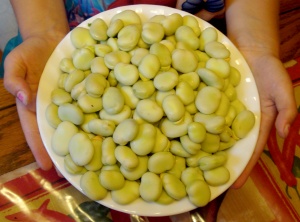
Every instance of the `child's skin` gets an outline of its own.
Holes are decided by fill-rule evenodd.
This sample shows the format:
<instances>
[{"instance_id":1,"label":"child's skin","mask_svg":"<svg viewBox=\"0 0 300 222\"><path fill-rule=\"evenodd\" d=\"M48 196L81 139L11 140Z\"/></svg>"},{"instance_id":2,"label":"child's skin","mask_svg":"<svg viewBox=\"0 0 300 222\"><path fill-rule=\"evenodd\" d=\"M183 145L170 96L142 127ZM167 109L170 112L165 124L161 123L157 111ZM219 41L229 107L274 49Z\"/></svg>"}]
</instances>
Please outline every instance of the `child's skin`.
<instances>
[{"instance_id":1,"label":"child's skin","mask_svg":"<svg viewBox=\"0 0 300 222\"><path fill-rule=\"evenodd\" d=\"M260 156L266 143L271 128L275 122L278 134L283 138L287 136L291 124L297 114L297 110L291 81L284 67L279 58L279 46L278 23L279 1L269 0L254 0L250 1L238 0L226 0L225 14L227 23L227 35L243 54L253 73L259 90L262 116L259 137L253 156L242 174L232 187L239 188L245 183L250 173ZM36 94L40 77L48 58L61 39L68 33L69 29L62 0L10 0L12 4L24 42L12 51L5 60L5 70L4 83L7 90L16 97L17 108L23 130L27 141L37 162L42 169L49 170L52 166L52 162L47 153L41 140L36 120L35 105ZM214 15L202 9L197 15L205 19L209 19ZM181 3L176 6L180 8Z\"/></svg>"}]
</instances>

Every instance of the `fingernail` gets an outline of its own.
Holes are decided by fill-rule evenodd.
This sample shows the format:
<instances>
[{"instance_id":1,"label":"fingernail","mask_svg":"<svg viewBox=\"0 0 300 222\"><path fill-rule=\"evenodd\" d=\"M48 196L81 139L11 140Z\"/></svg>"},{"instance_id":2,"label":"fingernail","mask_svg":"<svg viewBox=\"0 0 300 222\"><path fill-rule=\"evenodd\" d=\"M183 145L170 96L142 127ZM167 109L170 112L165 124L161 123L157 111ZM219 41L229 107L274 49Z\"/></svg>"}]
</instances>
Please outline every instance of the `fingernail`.
<instances>
[{"instance_id":1,"label":"fingernail","mask_svg":"<svg viewBox=\"0 0 300 222\"><path fill-rule=\"evenodd\" d=\"M25 93L23 91L19 91L17 94L17 99L23 103L25 105L27 105L27 99Z\"/></svg>"},{"instance_id":2,"label":"fingernail","mask_svg":"<svg viewBox=\"0 0 300 222\"><path fill-rule=\"evenodd\" d=\"M290 129L290 125L286 125L284 129L284 133L285 137L289 134Z\"/></svg>"}]
</instances>

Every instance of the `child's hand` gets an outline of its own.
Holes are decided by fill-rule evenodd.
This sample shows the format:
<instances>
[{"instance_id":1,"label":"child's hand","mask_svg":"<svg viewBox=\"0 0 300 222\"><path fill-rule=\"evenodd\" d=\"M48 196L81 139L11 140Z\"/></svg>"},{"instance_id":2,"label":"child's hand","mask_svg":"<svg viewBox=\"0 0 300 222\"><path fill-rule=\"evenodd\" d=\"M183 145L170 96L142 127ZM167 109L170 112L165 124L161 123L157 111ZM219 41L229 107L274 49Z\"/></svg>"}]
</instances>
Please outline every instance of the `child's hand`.
<instances>
[{"instance_id":1,"label":"child's hand","mask_svg":"<svg viewBox=\"0 0 300 222\"><path fill-rule=\"evenodd\" d=\"M16 103L21 124L28 144L38 164L42 169L47 170L52 167L52 163L45 149L41 140L38 128L36 116L36 98L40 77L43 71L45 65L55 46L56 42L51 42L42 37L43 38L35 37L30 37L12 51L6 58L4 65L5 69L4 78L4 84L6 89L17 98Z\"/></svg>"},{"instance_id":2,"label":"child's hand","mask_svg":"<svg viewBox=\"0 0 300 222\"><path fill-rule=\"evenodd\" d=\"M256 163L260 157L269 136L269 133L275 121L275 125L278 133L283 139L287 136L290 126L297 114L297 111L292 84L288 74L280 60L272 55L268 55L262 50L261 52L247 49L240 49L244 55L253 72L260 96L261 114L261 123L259 137L253 154L245 170L232 187L237 188L241 187L246 181Z\"/></svg>"}]
</instances>

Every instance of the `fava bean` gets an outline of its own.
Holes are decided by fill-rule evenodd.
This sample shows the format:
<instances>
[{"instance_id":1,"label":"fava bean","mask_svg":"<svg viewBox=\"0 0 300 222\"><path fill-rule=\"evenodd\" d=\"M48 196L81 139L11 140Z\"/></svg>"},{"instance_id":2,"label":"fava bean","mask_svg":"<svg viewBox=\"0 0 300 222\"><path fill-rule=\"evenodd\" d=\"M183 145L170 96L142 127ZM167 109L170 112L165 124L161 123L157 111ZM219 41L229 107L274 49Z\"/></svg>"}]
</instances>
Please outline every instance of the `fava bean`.
<instances>
[{"instance_id":1,"label":"fava bean","mask_svg":"<svg viewBox=\"0 0 300 222\"><path fill-rule=\"evenodd\" d=\"M191 140L190 139L188 135L185 135L180 137L180 141L184 149L189 153L193 155L197 153L201 148L201 144L197 143L195 143Z\"/></svg>"},{"instance_id":2,"label":"fava bean","mask_svg":"<svg viewBox=\"0 0 300 222\"><path fill-rule=\"evenodd\" d=\"M110 120L114 122L117 125L124 120L130 118L132 113L130 107L126 105L125 104L123 108L119 113L115 114L111 114L107 113L105 109L102 109L100 112L100 118L106 120Z\"/></svg>"},{"instance_id":3,"label":"fava bean","mask_svg":"<svg viewBox=\"0 0 300 222\"><path fill-rule=\"evenodd\" d=\"M153 22L147 22L143 24L141 36L144 42L148 44L151 44L159 42L163 39L165 34L164 29L164 28L161 24Z\"/></svg>"},{"instance_id":4,"label":"fava bean","mask_svg":"<svg viewBox=\"0 0 300 222\"><path fill-rule=\"evenodd\" d=\"M79 48L81 49L77 49L73 56L73 63L76 69L83 70L87 70L91 68L91 63L95 56L94 52L88 48Z\"/></svg>"},{"instance_id":5,"label":"fava bean","mask_svg":"<svg viewBox=\"0 0 300 222\"><path fill-rule=\"evenodd\" d=\"M172 174L168 173L164 173L161 175L163 187L164 189L167 193L169 195L173 198L177 200L179 200L183 198L187 195L185 187L182 181L178 178Z\"/></svg>"},{"instance_id":6,"label":"fava bean","mask_svg":"<svg viewBox=\"0 0 300 222\"><path fill-rule=\"evenodd\" d=\"M142 80L149 80L154 78L157 74L160 69L160 62L157 56L152 54L146 54L142 59L139 64L138 69L140 73L140 76Z\"/></svg>"},{"instance_id":7,"label":"fava bean","mask_svg":"<svg viewBox=\"0 0 300 222\"><path fill-rule=\"evenodd\" d=\"M109 53L107 53L104 57L104 61L106 66L110 69L114 69L115 65L116 65L121 62L129 65L131 58L130 54L124 51L113 51Z\"/></svg>"},{"instance_id":8,"label":"fava bean","mask_svg":"<svg viewBox=\"0 0 300 222\"><path fill-rule=\"evenodd\" d=\"M198 87L200 83L200 79L197 73L195 72L191 72L189 73L185 73L180 75L179 78L179 82L185 81L186 82L191 86L193 90L197 89L197 87Z\"/></svg>"},{"instance_id":9,"label":"fava bean","mask_svg":"<svg viewBox=\"0 0 300 222\"><path fill-rule=\"evenodd\" d=\"M196 34L191 27L183 25L176 29L175 35L176 39L178 42L182 42L187 45L187 46L193 50L197 50L199 47L199 39Z\"/></svg>"},{"instance_id":10,"label":"fava bean","mask_svg":"<svg viewBox=\"0 0 300 222\"><path fill-rule=\"evenodd\" d=\"M227 97L230 101L231 102L237 99L237 95L236 90L230 82L227 86L226 90L224 92Z\"/></svg>"},{"instance_id":11,"label":"fava bean","mask_svg":"<svg viewBox=\"0 0 300 222\"><path fill-rule=\"evenodd\" d=\"M222 77L219 76L211 70L210 70L206 68L201 68L197 69L197 72L202 81L208 86L214 87L220 90L223 89L225 81Z\"/></svg>"},{"instance_id":12,"label":"fava bean","mask_svg":"<svg viewBox=\"0 0 300 222\"><path fill-rule=\"evenodd\" d=\"M95 44L95 46L94 47L96 56L101 57L105 58L104 57L105 55L111 52L112 52L112 48L108 45L102 44Z\"/></svg>"},{"instance_id":13,"label":"fava bean","mask_svg":"<svg viewBox=\"0 0 300 222\"><path fill-rule=\"evenodd\" d=\"M235 135L239 138L245 138L249 132L250 132L253 127L255 123L255 117L253 113L249 110L243 110L245 111L241 111L235 118L232 123L232 128L234 135Z\"/></svg>"},{"instance_id":14,"label":"fava bean","mask_svg":"<svg viewBox=\"0 0 300 222\"><path fill-rule=\"evenodd\" d=\"M132 181L126 180L124 186L120 189L111 191L111 196L114 201L119 204L124 205L128 204L139 198L140 195L139 190L139 183L135 181Z\"/></svg>"},{"instance_id":15,"label":"fava bean","mask_svg":"<svg viewBox=\"0 0 300 222\"><path fill-rule=\"evenodd\" d=\"M107 33L108 26L104 20L100 18L95 18L97 19L93 20L89 28L90 32L90 33L93 38L94 39L98 41L102 41L107 39L108 38Z\"/></svg>"},{"instance_id":16,"label":"fava bean","mask_svg":"<svg viewBox=\"0 0 300 222\"><path fill-rule=\"evenodd\" d=\"M84 113L93 113L99 111L103 108L103 102L101 97L94 97L88 94L84 94L79 97L77 101L78 103L78 105Z\"/></svg>"},{"instance_id":17,"label":"fava bean","mask_svg":"<svg viewBox=\"0 0 300 222\"><path fill-rule=\"evenodd\" d=\"M201 144L201 149L206 152L211 153L216 153L214 152L218 151L220 144L220 136L215 134L207 133L205 138L204 140Z\"/></svg>"},{"instance_id":18,"label":"fava bean","mask_svg":"<svg viewBox=\"0 0 300 222\"><path fill-rule=\"evenodd\" d=\"M196 206L198 207L202 207L208 204L211 198L211 192L210 188L207 183L203 180L197 180L187 186L186 189L188 196L189 200Z\"/></svg>"},{"instance_id":19,"label":"fava bean","mask_svg":"<svg viewBox=\"0 0 300 222\"><path fill-rule=\"evenodd\" d=\"M170 66L172 62L171 54L169 49L163 44L159 43L155 43L151 45L150 48L149 52L154 55L156 55L159 60L160 64L162 68L167 67L165 68L170 68Z\"/></svg>"},{"instance_id":20,"label":"fava bean","mask_svg":"<svg viewBox=\"0 0 300 222\"><path fill-rule=\"evenodd\" d=\"M202 51L204 51L205 47L206 44L213 41L217 41L218 37L218 34L215 28L211 27L209 27L205 29L201 32L199 40L199 49Z\"/></svg>"},{"instance_id":21,"label":"fava bean","mask_svg":"<svg viewBox=\"0 0 300 222\"><path fill-rule=\"evenodd\" d=\"M201 113L206 114L211 114L215 112L219 106L221 98L221 91L216 88L211 86L207 86L205 87L199 91L196 97L195 102L197 108Z\"/></svg>"},{"instance_id":22,"label":"fava bean","mask_svg":"<svg viewBox=\"0 0 300 222\"><path fill-rule=\"evenodd\" d=\"M174 34L175 34L176 30L182 25L183 21L183 19L181 15L177 13L174 13L167 16L166 15L164 19L162 19L160 23L161 23L164 29L164 32L166 36L170 36Z\"/></svg>"},{"instance_id":23,"label":"fava bean","mask_svg":"<svg viewBox=\"0 0 300 222\"><path fill-rule=\"evenodd\" d=\"M92 59L90 65L90 69L92 73L95 73L103 75L105 77L107 77L108 76L110 71L105 64L104 59L103 57L96 57Z\"/></svg>"},{"instance_id":24,"label":"fava bean","mask_svg":"<svg viewBox=\"0 0 300 222\"><path fill-rule=\"evenodd\" d=\"M170 152L175 155L180 157L184 157L184 158L192 156L191 155L191 154L185 150L180 142L176 140L171 140L170 143Z\"/></svg>"},{"instance_id":25,"label":"fava bean","mask_svg":"<svg viewBox=\"0 0 300 222\"><path fill-rule=\"evenodd\" d=\"M107 81L103 75L101 74L96 73L92 73L86 77L85 80L85 88L88 94L94 97L98 97L102 96L104 92L108 85Z\"/></svg>"},{"instance_id":26,"label":"fava bean","mask_svg":"<svg viewBox=\"0 0 300 222\"><path fill-rule=\"evenodd\" d=\"M211 170L208 170L203 172L205 180L210 186L219 186L224 184L228 182L230 178L230 173L228 169L224 166L220 166L220 167L215 168Z\"/></svg>"},{"instance_id":27,"label":"fava bean","mask_svg":"<svg viewBox=\"0 0 300 222\"><path fill-rule=\"evenodd\" d=\"M205 52L211 57L213 58L226 59L230 57L230 51L227 49L223 43L216 41L212 41L208 43L206 43L204 48Z\"/></svg>"},{"instance_id":28,"label":"fava bean","mask_svg":"<svg viewBox=\"0 0 300 222\"><path fill-rule=\"evenodd\" d=\"M230 72L229 79L231 84L235 87L239 84L241 80L241 76L240 71L236 68L232 66L230 68Z\"/></svg>"},{"instance_id":29,"label":"fava bean","mask_svg":"<svg viewBox=\"0 0 300 222\"><path fill-rule=\"evenodd\" d=\"M181 175L181 181L187 186L198 180L203 181L204 181L203 172L198 168L200 167L186 167L188 168L184 169Z\"/></svg>"},{"instance_id":30,"label":"fava bean","mask_svg":"<svg viewBox=\"0 0 300 222\"><path fill-rule=\"evenodd\" d=\"M186 111L183 120L179 123L175 123L171 121L166 118L163 119L160 125L160 128L161 130L167 137L172 138L180 137L186 135L188 131L188 124L192 122L193 121L191 115L187 112Z\"/></svg>"},{"instance_id":31,"label":"fava bean","mask_svg":"<svg viewBox=\"0 0 300 222\"><path fill-rule=\"evenodd\" d=\"M180 99L177 95L167 95L169 96L165 97L162 104L163 110L169 120L173 122L177 122L183 119L186 111L184 105Z\"/></svg>"},{"instance_id":32,"label":"fava bean","mask_svg":"<svg viewBox=\"0 0 300 222\"><path fill-rule=\"evenodd\" d=\"M116 14L111 18L110 23L112 23L116 20L118 20L118 19L122 21L124 25L125 26L133 24L142 24L140 16L134 11L132 10L125 10Z\"/></svg>"},{"instance_id":33,"label":"fava bean","mask_svg":"<svg viewBox=\"0 0 300 222\"><path fill-rule=\"evenodd\" d=\"M186 163L185 158L179 156L175 156L175 162L173 166L170 170L166 171L166 173L168 173L172 174L178 178L180 179L182 173L185 168L186 170Z\"/></svg>"},{"instance_id":34,"label":"fava bean","mask_svg":"<svg viewBox=\"0 0 300 222\"><path fill-rule=\"evenodd\" d=\"M110 37L116 37L119 32L124 26L124 24L122 20L120 19L116 19L110 23L107 30L106 34Z\"/></svg>"},{"instance_id":35,"label":"fava bean","mask_svg":"<svg viewBox=\"0 0 300 222\"><path fill-rule=\"evenodd\" d=\"M83 173L87 172L86 168L82 167L84 166L79 166L75 164L75 163L69 154L67 154L64 158L64 166L67 172L71 174L85 174Z\"/></svg>"},{"instance_id":36,"label":"fava bean","mask_svg":"<svg viewBox=\"0 0 300 222\"><path fill-rule=\"evenodd\" d=\"M95 172L91 171L87 171L86 173L81 176L80 181L80 186L82 190L86 196L93 200L100 200L104 199L107 195L108 191L102 186L99 180L98 176Z\"/></svg>"},{"instance_id":37,"label":"fava bean","mask_svg":"<svg viewBox=\"0 0 300 222\"><path fill-rule=\"evenodd\" d=\"M84 120L84 115L82 110L76 105L68 103L64 104L63 104L58 107L58 114L59 118L63 121L69 121L75 124L76 125L81 125Z\"/></svg>"},{"instance_id":38,"label":"fava bean","mask_svg":"<svg viewBox=\"0 0 300 222\"><path fill-rule=\"evenodd\" d=\"M89 121L88 126L90 132L96 134L96 135L105 136L112 136L116 126L114 122L110 120L97 119L93 119Z\"/></svg>"},{"instance_id":39,"label":"fava bean","mask_svg":"<svg viewBox=\"0 0 300 222\"><path fill-rule=\"evenodd\" d=\"M141 182L139 188L139 192L141 196L144 200L149 202L156 201L160 196L162 192L162 182L160 178L157 174L150 172L146 172L141 178Z\"/></svg>"},{"instance_id":40,"label":"fava bean","mask_svg":"<svg viewBox=\"0 0 300 222\"><path fill-rule=\"evenodd\" d=\"M120 161L121 166L125 168L126 170L130 170L135 168L138 166L139 162L137 155L127 146L122 146L120 145L115 148L115 156L118 161L119 163Z\"/></svg>"},{"instance_id":41,"label":"fava bean","mask_svg":"<svg viewBox=\"0 0 300 222\"><path fill-rule=\"evenodd\" d=\"M206 131L213 134L220 134L224 129L226 125L225 117L214 114L203 114L199 112L194 115L194 121L200 123L202 123L205 127Z\"/></svg>"},{"instance_id":42,"label":"fava bean","mask_svg":"<svg viewBox=\"0 0 300 222\"><path fill-rule=\"evenodd\" d=\"M78 128L72 123L68 121L62 121L57 127L53 134L53 135L51 139L51 146L53 150L56 154L60 156L64 156L68 154L69 153L68 146L69 143L73 135L74 135L78 132Z\"/></svg>"},{"instance_id":43,"label":"fava bean","mask_svg":"<svg viewBox=\"0 0 300 222\"><path fill-rule=\"evenodd\" d=\"M160 174L169 170L174 166L175 162L175 156L173 155L169 152L158 152L149 157L148 166L149 171L158 174Z\"/></svg>"},{"instance_id":44,"label":"fava bean","mask_svg":"<svg viewBox=\"0 0 300 222\"><path fill-rule=\"evenodd\" d=\"M115 142L114 142L112 137L107 137L103 140L102 145L102 163L105 165L115 165L117 162L117 160L115 156L115 152L116 146Z\"/></svg>"},{"instance_id":45,"label":"fava bean","mask_svg":"<svg viewBox=\"0 0 300 222\"><path fill-rule=\"evenodd\" d=\"M176 94L180 99L185 106L194 102L195 98L195 94L193 90L193 89L188 82L183 81L179 81L179 82L176 87Z\"/></svg>"},{"instance_id":46,"label":"fava bean","mask_svg":"<svg viewBox=\"0 0 300 222\"><path fill-rule=\"evenodd\" d=\"M147 81L138 80L132 87L134 94L137 98L142 99L146 99L153 95L153 94L155 91L155 89L154 84L152 80L145 80Z\"/></svg>"},{"instance_id":47,"label":"fava bean","mask_svg":"<svg viewBox=\"0 0 300 222\"><path fill-rule=\"evenodd\" d=\"M84 121L83 121L81 125L80 123L80 129L81 129L85 132L89 134L92 132L89 130L89 126L88 125L91 120L95 119L99 119L98 115L95 113L85 113L84 116Z\"/></svg>"},{"instance_id":48,"label":"fava bean","mask_svg":"<svg viewBox=\"0 0 300 222\"><path fill-rule=\"evenodd\" d=\"M121 165L120 170L126 179L132 181L139 180L143 175L143 174L147 172L148 162L149 157L147 156L138 156L138 166L135 168L129 170L125 168L125 167Z\"/></svg>"},{"instance_id":49,"label":"fava bean","mask_svg":"<svg viewBox=\"0 0 300 222\"><path fill-rule=\"evenodd\" d=\"M93 138L92 137L91 141L93 145L94 149L94 152L92 158L88 164L84 165L85 168L90 171L95 171L100 170L103 165L101 159L102 161L102 145L103 139L101 137L97 136Z\"/></svg>"},{"instance_id":50,"label":"fava bean","mask_svg":"<svg viewBox=\"0 0 300 222\"><path fill-rule=\"evenodd\" d=\"M114 71L114 73L116 80L120 83L124 85L132 85L137 82L137 81L139 78L139 73L138 69L135 65L129 64L119 63L115 66Z\"/></svg>"},{"instance_id":51,"label":"fava bean","mask_svg":"<svg viewBox=\"0 0 300 222\"><path fill-rule=\"evenodd\" d=\"M230 106L230 101L228 97L227 97L225 93L222 92L221 94L221 98L219 106L216 111L215 114L221 116L225 117L227 114L229 110Z\"/></svg>"},{"instance_id":52,"label":"fava bean","mask_svg":"<svg viewBox=\"0 0 300 222\"><path fill-rule=\"evenodd\" d=\"M163 110L154 100L149 99L145 99L139 101L136 108L136 111L140 117L150 123L154 123L160 121L163 116L164 115Z\"/></svg>"},{"instance_id":53,"label":"fava bean","mask_svg":"<svg viewBox=\"0 0 300 222\"><path fill-rule=\"evenodd\" d=\"M139 125L139 130L135 138L131 141L130 142L130 146L134 153L141 156L148 155L153 149L155 145L156 132L157 132L155 127L153 124L147 123L143 123Z\"/></svg>"},{"instance_id":54,"label":"fava bean","mask_svg":"<svg viewBox=\"0 0 300 222\"><path fill-rule=\"evenodd\" d=\"M212 155L202 157L199 161L199 168L204 171L208 170L212 170L213 169L221 166L224 165L227 159L227 156L225 152L224 151L220 151Z\"/></svg>"},{"instance_id":55,"label":"fava bean","mask_svg":"<svg viewBox=\"0 0 300 222\"><path fill-rule=\"evenodd\" d=\"M58 115L58 106L53 103L51 103L47 106L46 110L46 114L45 114L47 122L48 122L51 127L55 128L59 127L57 126L62 122Z\"/></svg>"},{"instance_id":56,"label":"fava bean","mask_svg":"<svg viewBox=\"0 0 300 222\"><path fill-rule=\"evenodd\" d=\"M76 165L83 166L87 164L92 160L94 153L94 148L93 144L87 134L80 132L78 132L72 136L69 142L68 147L70 155L75 163Z\"/></svg>"},{"instance_id":57,"label":"fava bean","mask_svg":"<svg viewBox=\"0 0 300 222\"><path fill-rule=\"evenodd\" d=\"M138 103L140 99L135 95L133 87L129 86L123 86L119 85L118 87L124 98L125 105L126 105L132 109L133 111L136 108Z\"/></svg>"},{"instance_id":58,"label":"fava bean","mask_svg":"<svg viewBox=\"0 0 300 222\"><path fill-rule=\"evenodd\" d=\"M178 83L178 79L179 77L177 73L171 72L162 72L155 76L155 77L153 81L155 88L160 91L169 91L173 89Z\"/></svg>"},{"instance_id":59,"label":"fava bean","mask_svg":"<svg viewBox=\"0 0 300 222\"><path fill-rule=\"evenodd\" d=\"M231 70L229 63L226 60L222 59L215 58L211 58L207 61L206 62L206 68L213 71L215 73L222 78L226 78L230 76L229 75Z\"/></svg>"},{"instance_id":60,"label":"fava bean","mask_svg":"<svg viewBox=\"0 0 300 222\"><path fill-rule=\"evenodd\" d=\"M121 172L116 170L102 170L99 175L99 179L102 186L108 190L118 190L123 188L125 184L125 179Z\"/></svg>"},{"instance_id":61,"label":"fava bean","mask_svg":"<svg viewBox=\"0 0 300 222\"><path fill-rule=\"evenodd\" d=\"M81 70L76 69L72 71L71 71L66 78L64 84L64 88L67 92L71 92L71 91L75 85L76 85L82 81L84 80L85 76L84 72Z\"/></svg>"},{"instance_id":62,"label":"fava bean","mask_svg":"<svg viewBox=\"0 0 300 222\"><path fill-rule=\"evenodd\" d=\"M187 73L195 71L197 67L198 63L198 59L193 52L193 51L185 49L175 49L172 53L172 66L178 71L182 73Z\"/></svg>"},{"instance_id":63,"label":"fava bean","mask_svg":"<svg viewBox=\"0 0 300 222\"><path fill-rule=\"evenodd\" d=\"M132 55L131 59L131 63L134 65L139 66L139 65L141 61L144 57L145 56L148 54L149 54L149 50L144 48L137 48L130 52Z\"/></svg>"},{"instance_id":64,"label":"fava bean","mask_svg":"<svg viewBox=\"0 0 300 222\"><path fill-rule=\"evenodd\" d=\"M155 99L158 105L162 106L162 105L164 98L165 98L169 95L175 95L176 93L177 92L173 89L172 89L168 91L156 91L155 94Z\"/></svg>"},{"instance_id":65,"label":"fava bean","mask_svg":"<svg viewBox=\"0 0 300 222\"><path fill-rule=\"evenodd\" d=\"M199 24L196 18L190 15L186 15L182 17L183 21L183 23L181 24L188 26L193 30L197 37L199 37L201 32L201 30L199 26Z\"/></svg>"},{"instance_id":66,"label":"fava bean","mask_svg":"<svg viewBox=\"0 0 300 222\"><path fill-rule=\"evenodd\" d=\"M195 143L200 143L204 140L206 135L206 131L205 126L201 123L197 122L193 122L189 124L188 125L188 135L191 141L193 141Z\"/></svg>"},{"instance_id":67,"label":"fava bean","mask_svg":"<svg viewBox=\"0 0 300 222\"><path fill-rule=\"evenodd\" d=\"M105 91L102 97L103 105L104 110L109 114L113 115L116 114L120 113L121 111L124 107L124 103L125 103L123 95L117 87L108 87Z\"/></svg>"},{"instance_id":68,"label":"fava bean","mask_svg":"<svg viewBox=\"0 0 300 222\"><path fill-rule=\"evenodd\" d=\"M160 196L155 202L163 205L167 205L173 203L175 201L174 197L173 199L170 195L169 196L165 190L162 190L162 192Z\"/></svg>"},{"instance_id":69,"label":"fava bean","mask_svg":"<svg viewBox=\"0 0 300 222\"><path fill-rule=\"evenodd\" d=\"M137 25L134 24L125 26L119 31L118 36L117 43L120 50L125 51L129 51L135 48L136 47L141 36L141 34L140 30Z\"/></svg>"},{"instance_id":70,"label":"fava bean","mask_svg":"<svg viewBox=\"0 0 300 222\"><path fill-rule=\"evenodd\" d=\"M115 128L115 130L113 134L113 138L114 142L120 145L125 145L129 142L133 140L137 135L139 130L139 126L137 122L135 120L131 119L127 119L123 121Z\"/></svg>"},{"instance_id":71,"label":"fava bean","mask_svg":"<svg viewBox=\"0 0 300 222\"><path fill-rule=\"evenodd\" d=\"M155 127L156 129L156 137L155 144L151 152L153 153L165 151L168 151L170 147L170 140L161 132L159 128Z\"/></svg>"},{"instance_id":72,"label":"fava bean","mask_svg":"<svg viewBox=\"0 0 300 222\"><path fill-rule=\"evenodd\" d=\"M64 58L60 61L59 66L60 70L66 73L69 73L75 69L73 62L71 58Z\"/></svg>"},{"instance_id":73,"label":"fava bean","mask_svg":"<svg viewBox=\"0 0 300 222\"><path fill-rule=\"evenodd\" d=\"M202 150L199 150L196 154L192 155L191 156L186 158L187 166L192 167L198 167L199 165L199 161L202 157L211 155L211 153L206 152Z\"/></svg>"},{"instance_id":74,"label":"fava bean","mask_svg":"<svg viewBox=\"0 0 300 222\"><path fill-rule=\"evenodd\" d=\"M72 43L74 47L78 48L82 48L89 45L94 45L96 44L96 40L90 35L90 33L89 29L81 27L75 27L70 34L70 38Z\"/></svg>"}]
</instances>

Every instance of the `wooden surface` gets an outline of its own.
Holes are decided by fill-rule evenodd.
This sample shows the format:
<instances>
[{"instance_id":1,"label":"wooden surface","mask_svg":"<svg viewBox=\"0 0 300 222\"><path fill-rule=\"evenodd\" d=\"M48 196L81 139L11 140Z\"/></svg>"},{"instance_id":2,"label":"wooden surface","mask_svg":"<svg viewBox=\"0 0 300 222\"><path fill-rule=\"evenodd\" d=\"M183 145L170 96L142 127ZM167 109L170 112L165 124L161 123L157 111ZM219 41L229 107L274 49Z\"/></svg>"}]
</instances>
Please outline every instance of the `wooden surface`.
<instances>
[{"instance_id":1,"label":"wooden surface","mask_svg":"<svg viewBox=\"0 0 300 222\"><path fill-rule=\"evenodd\" d=\"M33 162L34 159L26 142L20 125L15 103L15 99L8 93L6 91L3 86L3 81L1 78L0 83L0 93L1 97L0 102L0 169L0 175L26 165ZM300 56L300 0L287 0L282 2L281 6L280 25L281 47L281 57L283 62L285 62Z\"/></svg>"}]
</instances>

